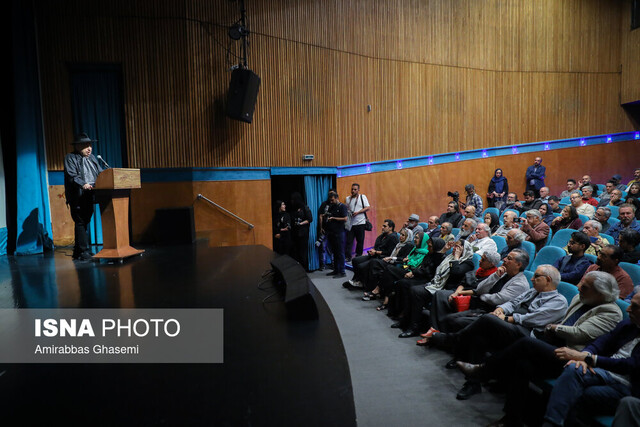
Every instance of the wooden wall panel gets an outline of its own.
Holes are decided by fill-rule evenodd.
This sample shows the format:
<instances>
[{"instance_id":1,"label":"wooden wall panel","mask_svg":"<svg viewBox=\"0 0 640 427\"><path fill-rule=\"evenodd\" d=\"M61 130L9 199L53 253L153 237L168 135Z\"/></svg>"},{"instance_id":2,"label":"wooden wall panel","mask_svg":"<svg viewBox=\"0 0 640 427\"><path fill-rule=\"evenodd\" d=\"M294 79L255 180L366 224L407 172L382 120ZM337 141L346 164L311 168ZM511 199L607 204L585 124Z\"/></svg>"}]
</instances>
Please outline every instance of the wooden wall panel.
<instances>
[{"instance_id":1,"label":"wooden wall panel","mask_svg":"<svg viewBox=\"0 0 640 427\"><path fill-rule=\"evenodd\" d=\"M370 217L376 231L366 234L366 247L373 246L384 218L391 218L399 226L404 223L410 214L417 213L424 223L430 215L442 215L450 198L446 196L448 191L458 191L461 195L461 201L465 199L464 185L474 183L478 194L482 196L486 207L486 193L489 182L496 168L501 168L509 182L509 190L517 193L521 200L526 185L524 177L526 169L538 155L543 158L543 164L547 169L547 178L545 182L553 194L559 195L566 187L566 180L570 178L579 179L584 174L590 174L594 183L604 183L616 173L622 174L624 184L633 178L633 172L640 164L640 141L624 142L506 156L376 173L338 178L337 189L343 202L349 192L352 182L361 183L361 190L368 198L373 208Z\"/></svg>"},{"instance_id":2,"label":"wooden wall panel","mask_svg":"<svg viewBox=\"0 0 640 427\"><path fill-rule=\"evenodd\" d=\"M622 66L621 81L621 103L640 102L640 29L630 30L631 14L631 2L627 0L623 2L623 11L620 25L622 34L621 62Z\"/></svg>"},{"instance_id":3,"label":"wooden wall panel","mask_svg":"<svg viewBox=\"0 0 640 427\"><path fill-rule=\"evenodd\" d=\"M540 0L532 3L515 0L375 0L339 1L283 0L247 2L251 33L249 65L263 79L252 125L226 120L224 112L230 65L224 49L229 43L226 26L238 18L237 4L226 0L136 0L93 1L61 0L35 2L38 30L48 168L59 171L72 134L68 63L118 63L123 72L127 153L130 167L310 166L302 161L302 154L315 154L312 166L340 165L537 141L632 130L632 126L620 105L620 56L622 3L605 0Z\"/></svg>"}]
</instances>

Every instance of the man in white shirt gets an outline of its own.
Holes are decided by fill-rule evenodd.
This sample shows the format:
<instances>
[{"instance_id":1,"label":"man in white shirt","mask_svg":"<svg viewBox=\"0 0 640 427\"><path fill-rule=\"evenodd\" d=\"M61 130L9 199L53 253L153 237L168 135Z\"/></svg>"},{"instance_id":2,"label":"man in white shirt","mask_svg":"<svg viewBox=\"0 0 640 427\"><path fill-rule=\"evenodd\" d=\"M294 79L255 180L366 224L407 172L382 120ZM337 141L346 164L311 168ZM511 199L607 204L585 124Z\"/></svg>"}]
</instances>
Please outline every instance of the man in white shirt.
<instances>
[{"instance_id":1,"label":"man in white shirt","mask_svg":"<svg viewBox=\"0 0 640 427\"><path fill-rule=\"evenodd\" d=\"M576 210L578 214L586 215L589 219L593 219L595 212L595 208L591 205L583 202L582 196L577 192L573 192L570 196L571 204Z\"/></svg>"},{"instance_id":2,"label":"man in white shirt","mask_svg":"<svg viewBox=\"0 0 640 427\"><path fill-rule=\"evenodd\" d=\"M346 198L346 204L348 211L351 216L351 228L348 232L346 237L345 260L347 262L351 261L352 256L353 244L354 238L356 241L356 256L362 256L364 245L366 216L366 212L370 210L370 205L366 196L359 193L360 185L354 182L351 187L351 195Z\"/></svg>"},{"instance_id":3,"label":"man in white shirt","mask_svg":"<svg viewBox=\"0 0 640 427\"><path fill-rule=\"evenodd\" d=\"M490 237L491 233L489 225L485 223L481 223L477 225L475 230L475 234L469 237L467 240L471 245L475 253L481 256L488 250L492 250L498 252L496 243Z\"/></svg>"}]
</instances>

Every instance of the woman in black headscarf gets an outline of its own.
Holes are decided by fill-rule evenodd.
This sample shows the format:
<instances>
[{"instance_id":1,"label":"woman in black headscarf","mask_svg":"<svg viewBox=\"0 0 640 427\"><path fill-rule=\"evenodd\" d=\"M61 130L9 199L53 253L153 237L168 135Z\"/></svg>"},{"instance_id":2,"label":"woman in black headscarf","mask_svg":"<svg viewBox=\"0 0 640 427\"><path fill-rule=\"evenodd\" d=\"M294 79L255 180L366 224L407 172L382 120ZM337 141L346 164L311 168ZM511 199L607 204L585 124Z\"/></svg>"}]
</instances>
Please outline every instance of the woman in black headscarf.
<instances>
[{"instance_id":1,"label":"woman in black headscarf","mask_svg":"<svg viewBox=\"0 0 640 427\"><path fill-rule=\"evenodd\" d=\"M292 215L293 231L292 235L293 245L293 257L308 271L309 267L308 262L308 250L310 223L313 219L312 214L309 208L304 202L300 193L296 192L291 195L292 201L292 206L294 210Z\"/></svg>"},{"instance_id":2,"label":"woman in black headscarf","mask_svg":"<svg viewBox=\"0 0 640 427\"><path fill-rule=\"evenodd\" d=\"M485 224L489 225L492 234L496 232L496 231L500 226L499 218L497 214L493 212L486 212L483 219Z\"/></svg>"},{"instance_id":3,"label":"woman in black headscarf","mask_svg":"<svg viewBox=\"0 0 640 427\"><path fill-rule=\"evenodd\" d=\"M551 226L551 224L555 217L550 207L547 203L543 203L538 209L542 216L543 221L548 225Z\"/></svg>"},{"instance_id":4,"label":"woman in black headscarf","mask_svg":"<svg viewBox=\"0 0 640 427\"><path fill-rule=\"evenodd\" d=\"M273 227L274 239L274 249L278 254L289 255L291 251L292 242L291 239L291 217L286 211L286 204L282 201L279 200L275 202L277 211L274 215Z\"/></svg>"},{"instance_id":5,"label":"woman in black headscarf","mask_svg":"<svg viewBox=\"0 0 640 427\"><path fill-rule=\"evenodd\" d=\"M503 175L502 169L499 168L494 171L494 176L491 180L489 184L487 196L489 207L495 207L499 209L506 201L509 190L508 185L507 179Z\"/></svg>"}]
</instances>

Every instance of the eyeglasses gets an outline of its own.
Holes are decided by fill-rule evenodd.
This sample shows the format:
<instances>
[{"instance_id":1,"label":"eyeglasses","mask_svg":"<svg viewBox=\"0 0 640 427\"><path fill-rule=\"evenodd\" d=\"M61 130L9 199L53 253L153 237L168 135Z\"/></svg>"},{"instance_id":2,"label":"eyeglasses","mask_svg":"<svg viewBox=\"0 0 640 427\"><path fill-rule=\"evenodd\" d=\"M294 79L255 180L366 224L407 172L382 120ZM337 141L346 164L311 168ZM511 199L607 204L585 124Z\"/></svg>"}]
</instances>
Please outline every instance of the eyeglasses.
<instances>
[{"instance_id":1,"label":"eyeglasses","mask_svg":"<svg viewBox=\"0 0 640 427\"><path fill-rule=\"evenodd\" d=\"M549 277L548 275L544 274L542 274L534 273L533 278L545 277Z\"/></svg>"}]
</instances>

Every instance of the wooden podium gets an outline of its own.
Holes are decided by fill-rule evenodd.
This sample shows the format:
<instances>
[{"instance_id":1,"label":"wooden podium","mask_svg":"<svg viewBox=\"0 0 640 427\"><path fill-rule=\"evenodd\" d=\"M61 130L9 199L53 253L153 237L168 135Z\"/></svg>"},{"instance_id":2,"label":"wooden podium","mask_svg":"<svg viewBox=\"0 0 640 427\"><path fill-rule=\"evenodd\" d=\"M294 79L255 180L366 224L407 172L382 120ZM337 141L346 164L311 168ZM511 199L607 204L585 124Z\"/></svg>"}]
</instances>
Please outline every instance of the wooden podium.
<instances>
[{"instance_id":1,"label":"wooden podium","mask_svg":"<svg viewBox=\"0 0 640 427\"><path fill-rule=\"evenodd\" d=\"M129 205L130 189L135 188L141 188L140 169L111 168L103 171L98 176L94 187L97 191L96 195L100 205L103 234L103 249L92 258L101 259L119 259L121 263L124 258L141 254L145 250L139 250L130 246L129 235Z\"/></svg>"}]
</instances>

